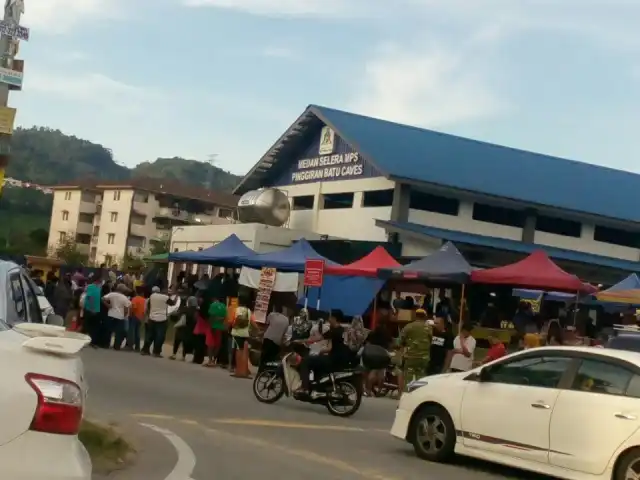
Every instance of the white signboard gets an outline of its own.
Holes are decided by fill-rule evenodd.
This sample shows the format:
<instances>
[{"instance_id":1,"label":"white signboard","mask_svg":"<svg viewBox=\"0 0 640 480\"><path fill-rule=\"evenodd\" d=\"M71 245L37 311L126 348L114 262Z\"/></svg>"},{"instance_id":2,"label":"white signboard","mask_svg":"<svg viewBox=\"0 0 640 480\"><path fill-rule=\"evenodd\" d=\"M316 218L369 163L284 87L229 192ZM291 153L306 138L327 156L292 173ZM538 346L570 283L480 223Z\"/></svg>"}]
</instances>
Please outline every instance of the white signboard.
<instances>
[{"instance_id":1,"label":"white signboard","mask_svg":"<svg viewBox=\"0 0 640 480\"><path fill-rule=\"evenodd\" d=\"M0 67L0 82L10 85L18 87L22 87L23 81L23 73L5 68Z\"/></svg>"},{"instance_id":2,"label":"white signboard","mask_svg":"<svg viewBox=\"0 0 640 480\"><path fill-rule=\"evenodd\" d=\"M314 181L322 181L344 179L359 177L364 173L363 164L359 155L356 151L352 153L337 154L299 160L295 166L291 176L291 183Z\"/></svg>"}]
</instances>

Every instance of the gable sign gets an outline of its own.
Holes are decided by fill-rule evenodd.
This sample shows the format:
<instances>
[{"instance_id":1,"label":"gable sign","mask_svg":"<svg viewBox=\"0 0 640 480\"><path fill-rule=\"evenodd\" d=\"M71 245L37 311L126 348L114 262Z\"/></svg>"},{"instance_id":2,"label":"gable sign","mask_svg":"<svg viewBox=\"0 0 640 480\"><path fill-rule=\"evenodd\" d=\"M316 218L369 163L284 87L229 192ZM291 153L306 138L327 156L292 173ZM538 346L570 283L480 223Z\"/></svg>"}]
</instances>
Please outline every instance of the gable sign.
<instances>
[{"instance_id":1,"label":"gable sign","mask_svg":"<svg viewBox=\"0 0 640 480\"><path fill-rule=\"evenodd\" d=\"M282 174L275 185L279 186L313 182L342 180L380 176L374 169L370 167L361 155L355 151L330 128L325 126L319 131L317 136L311 144L301 152L297 159Z\"/></svg>"}]
</instances>

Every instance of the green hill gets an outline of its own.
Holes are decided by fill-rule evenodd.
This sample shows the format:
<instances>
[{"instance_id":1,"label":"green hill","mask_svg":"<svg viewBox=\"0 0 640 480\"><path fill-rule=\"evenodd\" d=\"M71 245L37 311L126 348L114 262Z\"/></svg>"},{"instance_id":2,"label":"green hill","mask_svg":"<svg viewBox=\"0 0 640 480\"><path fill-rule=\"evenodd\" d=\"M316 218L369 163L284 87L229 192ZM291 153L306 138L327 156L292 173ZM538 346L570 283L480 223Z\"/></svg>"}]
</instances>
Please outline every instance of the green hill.
<instances>
[{"instance_id":1,"label":"green hill","mask_svg":"<svg viewBox=\"0 0 640 480\"><path fill-rule=\"evenodd\" d=\"M169 179L196 186L206 187L210 185L212 189L230 191L241 178L206 162L179 158L159 158L152 162L143 162L131 169L117 164L109 148L74 136L66 135L58 130L43 127L19 128L14 131L12 147L12 157L5 176L40 185L54 185L81 179L125 180L129 178L142 176ZM0 200L0 252L43 254L46 247L46 235L42 245L43 232L48 229L52 200L52 196L33 189L5 187Z\"/></svg>"}]
</instances>

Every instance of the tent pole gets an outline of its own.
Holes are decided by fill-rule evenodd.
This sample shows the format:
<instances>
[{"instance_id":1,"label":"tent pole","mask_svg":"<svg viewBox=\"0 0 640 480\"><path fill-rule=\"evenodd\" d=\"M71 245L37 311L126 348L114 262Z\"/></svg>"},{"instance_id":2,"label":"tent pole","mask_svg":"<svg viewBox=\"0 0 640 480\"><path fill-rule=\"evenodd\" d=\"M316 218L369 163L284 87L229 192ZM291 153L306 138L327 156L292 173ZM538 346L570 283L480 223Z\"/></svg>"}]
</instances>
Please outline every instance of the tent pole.
<instances>
[{"instance_id":1,"label":"tent pole","mask_svg":"<svg viewBox=\"0 0 640 480\"><path fill-rule=\"evenodd\" d=\"M371 328L369 329L373 330L376 328L377 320L377 299L378 295L376 294L374 298L373 305L373 314L371 324Z\"/></svg>"},{"instance_id":2,"label":"tent pole","mask_svg":"<svg viewBox=\"0 0 640 480\"><path fill-rule=\"evenodd\" d=\"M459 336L462 329L463 319L463 314L465 301L466 285L467 284L462 284L461 298L460 303L460 310L459 314L458 331L457 333Z\"/></svg>"}]
</instances>

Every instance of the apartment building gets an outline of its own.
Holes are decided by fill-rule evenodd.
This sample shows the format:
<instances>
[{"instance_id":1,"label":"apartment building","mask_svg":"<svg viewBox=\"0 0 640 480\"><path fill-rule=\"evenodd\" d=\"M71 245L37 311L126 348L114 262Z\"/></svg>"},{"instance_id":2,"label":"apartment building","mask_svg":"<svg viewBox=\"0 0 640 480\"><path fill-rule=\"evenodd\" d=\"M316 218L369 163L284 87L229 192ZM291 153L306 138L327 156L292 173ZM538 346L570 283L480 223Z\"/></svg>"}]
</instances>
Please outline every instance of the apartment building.
<instances>
[{"instance_id":1,"label":"apartment building","mask_svg":"<svg viewBox=\"0 0 640 480\"><path fill-rule=\"evenodd\" d=\"M229 224L237 201L237 196L164 180L142 178L118 182L82 181L53 187L54 197L50 226L48 246L51 252L67 238L74 238L78 248L89 257L90 262L113 264L121 260L124 255L144 256L149 253L154 242L168 243L172 228L180 225L209 224Z\"/></svg>"}]
</instances>

